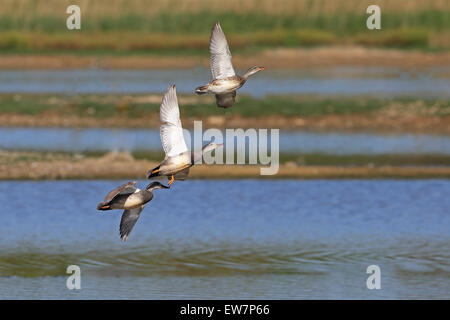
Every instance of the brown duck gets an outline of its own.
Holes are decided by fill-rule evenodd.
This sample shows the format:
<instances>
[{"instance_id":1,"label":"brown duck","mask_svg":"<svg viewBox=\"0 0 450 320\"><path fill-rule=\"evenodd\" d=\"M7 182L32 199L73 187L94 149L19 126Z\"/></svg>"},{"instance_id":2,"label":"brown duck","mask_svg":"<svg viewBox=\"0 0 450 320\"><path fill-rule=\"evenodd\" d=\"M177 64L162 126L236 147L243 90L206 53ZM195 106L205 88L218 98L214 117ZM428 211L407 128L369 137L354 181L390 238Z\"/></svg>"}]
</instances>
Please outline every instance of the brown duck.
<instances>
[{"instance_id":1,"label":"brown duck","mask_svg":"<svg viewBox=\"0 0 450 320\"><path fill-rule=\"evenodd\" d=\"M180 115L175 85L171 85L168 89L163 98L160 108L160 119L163 123L160 128L160 136L165 154L165 158L159 165L148 172L146 177L149 179L160 176L164 176L170 179L169 186L176 180L184 180L188 176L190 167L201 162L202 156L206 153L223 146L223 144L217 144L212 142L204 146L202 150L198 152L193 152L189 151L185 142L184 138L182 125L180 119Z\"/></svg>"},{"instance_id":2,"label":"brown duck","mask_svg":"<svg viewBox=\"0 0 450 320\"><path fill-rule=\"evenodd\" d=\"M199 95L210 93L215 94L217 106L225 108L232 107L235 101L236 91L244 85L250 75L252 75L265 69L257 66L252 67L242 76L236 75L232 63L232 58L225 35L223 32L219 22L216 22L212 30L209 49L210 51L210 65L213 81L203 86L197 87L194 92Z\"/></svg>"}]
</instances>

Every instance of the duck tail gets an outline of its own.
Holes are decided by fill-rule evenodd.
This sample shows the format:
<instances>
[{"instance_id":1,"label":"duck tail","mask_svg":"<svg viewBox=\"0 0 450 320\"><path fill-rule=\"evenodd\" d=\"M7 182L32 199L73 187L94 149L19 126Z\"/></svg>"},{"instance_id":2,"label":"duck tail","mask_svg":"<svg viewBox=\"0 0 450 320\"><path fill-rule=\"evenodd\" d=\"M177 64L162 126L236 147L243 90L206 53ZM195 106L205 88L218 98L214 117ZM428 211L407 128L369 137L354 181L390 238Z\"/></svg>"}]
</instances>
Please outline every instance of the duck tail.
<instances>
[{"instance_id":1,"label":"duck tail","mask_svg":"<svg viewBox=\"0 0 450 320\"><path fill-rule=\"evenodd\" d=\"M102 202L97 205L97 210L105 211L106 210L111 210L111 209L110 205L106 204L104 203L106 202Z\"/></svg>"},{"instance_id":2,"label":"duck tail","mask_svg":"<svg viewBox=\"0 0 450 320\"><path fill-rule=\"evenodd\" d=\"M198 95L202 95L208 93L208 87L209 87L208 85L204 85L204 86L197 87L195 90L195 93Z\"/></svg>"},{"instance_id":3,"label":"duck tail","mask_svg":"<svg viewBox=\"0 0 450 320\"><path fill-rule=\"evenodd\" d=\"M152 178L160 175L160 166L159 166L155 168L154 169L147 172L147 179L151 179Z\"/></svg>"}]
</instances>

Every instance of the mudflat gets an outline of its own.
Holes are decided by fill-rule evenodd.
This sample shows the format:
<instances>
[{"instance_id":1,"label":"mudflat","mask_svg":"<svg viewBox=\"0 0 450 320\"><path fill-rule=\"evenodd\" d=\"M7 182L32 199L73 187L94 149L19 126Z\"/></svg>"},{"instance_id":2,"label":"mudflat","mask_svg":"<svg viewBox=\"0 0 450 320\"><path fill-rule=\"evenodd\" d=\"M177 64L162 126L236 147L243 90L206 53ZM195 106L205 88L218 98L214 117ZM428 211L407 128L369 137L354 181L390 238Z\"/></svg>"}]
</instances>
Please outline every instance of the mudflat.
<instances>
[{"instance_id":1,"label":"mudflat","mask_svg":"<svg viewBox=\"0 0 450 320\"><path fill-rule=\"evenodd\" d=\"M378 66L408 68L416 68L436 66L450 66L450 52L429 52L417 50L383 49L354 46L327 46L311 48L287 48L267 49L254 54L233 54L233 65L237 68L247 68L253 65L262 65L270 69L289 69L327 67L336 66ZM209 66L209 60L207 56L194 55L182 56L176 55L172 56L135 54L136 55L81 55L59 54L7 54L0 56L0 69L6 70L17 69L68 69L91 68L120 69L151 69L188 68L199 65Z\"/></svg>"}]
</instances>

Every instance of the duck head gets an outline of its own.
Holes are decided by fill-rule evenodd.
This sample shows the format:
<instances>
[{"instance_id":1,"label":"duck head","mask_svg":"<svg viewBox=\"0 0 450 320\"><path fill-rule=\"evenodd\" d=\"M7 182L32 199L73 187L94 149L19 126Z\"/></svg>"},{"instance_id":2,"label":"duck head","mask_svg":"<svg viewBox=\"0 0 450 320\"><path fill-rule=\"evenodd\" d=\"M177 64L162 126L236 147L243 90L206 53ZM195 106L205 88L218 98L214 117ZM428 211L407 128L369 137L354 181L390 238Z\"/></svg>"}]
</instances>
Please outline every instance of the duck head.
<instances>
[{"instance_id":1,"label":"duck head","mask_svg":"<svg viewBox=\"0 0 450 320\"><path fill-rule=\"evenodd\" d=\"M249 76L254 74L265 69L264 67L252 66L254 67L249 68L247 71L243 76L244 79L247 79Z\"/></svg>"}]
</instances>

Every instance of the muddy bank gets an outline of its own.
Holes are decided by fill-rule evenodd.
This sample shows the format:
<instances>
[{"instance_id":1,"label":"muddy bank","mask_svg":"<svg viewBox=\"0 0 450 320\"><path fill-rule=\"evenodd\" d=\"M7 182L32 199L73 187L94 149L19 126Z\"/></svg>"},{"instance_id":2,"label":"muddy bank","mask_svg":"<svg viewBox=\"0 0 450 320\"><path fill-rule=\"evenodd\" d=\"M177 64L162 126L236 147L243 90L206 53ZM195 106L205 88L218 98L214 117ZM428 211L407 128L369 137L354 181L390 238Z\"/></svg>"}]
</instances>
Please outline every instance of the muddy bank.
<instances>
[{"instance_id":1,"label":"muddy bank","mask_svg":"<svg viewBox=\"0 0 450 320\"><path fill-rule=\"evenodd\" d=\"M48 154L43 156L36 153L0 151L0 180L10 180L29 179L34 180L57 179L145 179L146 172L158 165L158 162L134 159L131 155L124 153L110 153L98 158L86 157L79 155L56 155ZM277 178L290 179L321 179L328 178L332 179L371 178L450 178L450 166L433 167L411 166L406 167L392 166L383 166L379 167L369 166L340 167L332 166L300 166L290 162L280 165L278 174L270 176L260 176L260 166L250 165L201 165L191 168L190 178L197 179L238 179L242 178L263 179Z\"/></svg>"},{"instance_id":2,"label":"muddy bank","mask_svg":"<svg viewBox=\"0 0 450 320\"><path fill-rule=\"evenodd\" d=\"M273 69L291 69L342 66L369 66L398 67L407 69L416 68L423 68L437 66L450 66L450 52L426 52L410 50L382 49L368 48L351 46L347 47L336 47L332 46L306 49L285 48L269 49L251 55L245 54L233 54L233 63L236 68L243 69L253 65L261 65ZM179 68L189 68L200 65L209 67L209 58L205 56L173 56L151 55L106 56L98 55L70 55L66 54L54 55L12 54L0 56L0 69L8 70L15 69L69 69L92 68L117 69L156 69Z\"/></svg>"},{"instance_id":3,"label":"muddy bank","mask_svg":"<svg viewBox=\"0 0 450 320\"><path fill-rule=\"evenodd\" d=\"M209 116L202 119L204 128L212 127L221 129L226 128L279 128L291 130L307 130L323 132L332 131L357 132L412 133L423 133L450 134L450 116L424 115L407 115L409 116L382 114L355 114L353 115L328 115L305 117L287 117L274 115L263 117L249 118L238 115L228 116ZM156 129L160 127L159 114L149 114L142 118L130 118L122 116L116 116L104 118L94 117L81 117L74 115L64 115L45 113L39 115L5 114L0 114L0 126L7 127L63 127L94 128L98 127L109 128L139 128L146 129L151 128ZM195 118L187 118L182 120L184 128L192 128Z\"/></svg>"}]
</instances>

